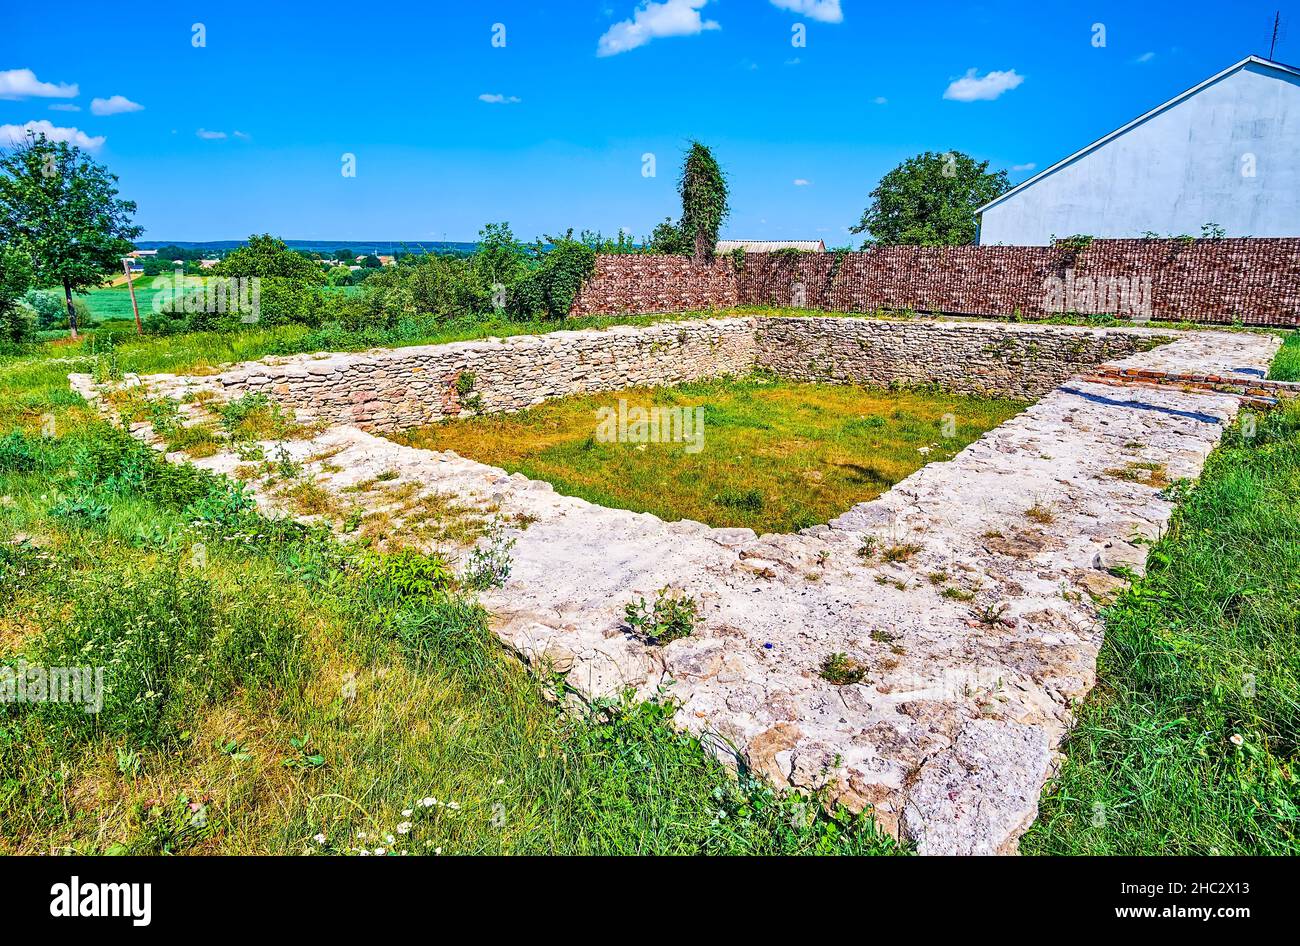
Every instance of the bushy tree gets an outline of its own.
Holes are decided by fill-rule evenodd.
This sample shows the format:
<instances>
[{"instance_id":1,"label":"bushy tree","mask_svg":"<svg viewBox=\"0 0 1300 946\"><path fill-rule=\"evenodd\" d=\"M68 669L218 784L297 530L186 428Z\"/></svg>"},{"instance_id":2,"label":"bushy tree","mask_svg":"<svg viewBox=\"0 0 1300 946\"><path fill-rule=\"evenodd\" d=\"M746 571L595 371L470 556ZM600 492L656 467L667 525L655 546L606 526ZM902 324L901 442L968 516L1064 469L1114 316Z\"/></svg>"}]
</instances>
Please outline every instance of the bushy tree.
<instances>
[{"instance_id":1,"label":"bushy tree","mask_svg":"<svg viewBox=\"0 0 1300 946\"><path fill-rule=\"evenodd\" d=\"M570 237L547 237L551 247L545 254L538 268L516 284L510 298L509 308L512 315L523 318L539 316L558 319L566 317L585 280L590 277L595 267L596 251L591 247Z\"/></svg>"},{"instance_id":2,"label":"bushy tree","mask_svg":"<svg viewBox=\"0 0 1300 946\"><path fill-rule=\"evenodd\" d=\"M685 159L678 184L683 209L679 228L684 238L690 241L695 261L700 262L712 258L722 223L729 213L727 184L723 172L708 147L697 141L693 141Z\"/></svg>"},{"instance_id":3,"label":"bushy tree","mask_svg":"<svg viewBox=\"0 0 1300 946\"><path fill-rule=\"evenodd\" d=\"M364 282L365 290L362 304L353 299L345 309L345 327L358 328L359 322L386 327L407 316L430 315L440 318L464 316L490 308L490 287L482 281L471 260L449 256L429 254L402 265L384 268L371 273Z\"/></svg>"},{"instance_id":4,"label":"bushy tree","mask_svg":"<svg viewBox=\"0 0 1300 946\"><path fill-rule=\"evenodd\" d=\"M26 253L11 245L0 245L0 342L19 343L27 340L31 335L35 321L34 311L23 300L24 294L28 292L33 276L31 263Z\"/></svg>"},{"instance_id":5,"label":"bushy tree","mask_svg":"<svg viewBox=\"0 0 1300 946\"><path fill-rule=\"evenodd\" d=\"M31 280L37 286L62 285L72 337L77 335L77 316L72 294L102 284L106 273L121 271L121 258L132 249L132 241L144 231L132 223L136 203L118 199L117 177L78 148L65 142L52 142L42 134L29 132L25 141L0 155L0 243L26 253L30 262Z\"/></svg>"},{"instance_id":6,"label":"bushy tree","mask_svg":"<svg viewBox=\"0 0 1300 946\"><path fill-rule=\"evenodd\" d=\"M1009 184L1006 171L989 172L989 161L977 162L966 154L926 152L908 159L886 174L871 193L871 203L851 232L871 234L864 247L873 242L885 245L966 245L974 242L977 235L976 209L1007 191Z\"/></svg>"},{"instance_id":7,"label":"bushy tree","mask_svg":"<svg viewBox=\"0 0 1300 946\"><path fill-rule=\"evenodd\" d=\"M651 253L666 255L690 255L694 244L670 218L666 219L655 227L648 242L648 248Z\"/></svg>"},{"instance_id":8,"label":"bushy tree","mask_svg":"<svg viewBox=\"0 0 1300 946\"><path fill-rule=\"evenodd\" d=\"M515 238L508 222L487 223L479 232L476 251L471 258L474 270L479 280L486 285L500 284L510 288L527 273L528 252L526 247Z\"/></svg>"},{"instance_id":9,"label":"bushy tree","mask_svg":"<svg viewBox=\"0 0 1300 946\"><path fill-rule=\"evenodd\" d=\"M322 285L325 280L320 266L305 255L289 249L285 242L268 234L252 234L248 239L247 245L233 250L219 263L210 270L213 275L233 277L276 277L294 280L310 286Z\"/></svg>"},{"instance_id":10,"label":"bushy tree","mask_svg":"<svg viewBox=\"0 0 1300 946\"><path fill-rule=\"evenodd\" d=\"M324 300L320 290L326 279L319 264L301 253L290 250L283 241L268 234L249 236L247 245L234 250L208 272L215 276L237 278L258 278L259 286L261 322L270 325L289 323L318 325L324 308Z\"/></svg>"}]
</instances>

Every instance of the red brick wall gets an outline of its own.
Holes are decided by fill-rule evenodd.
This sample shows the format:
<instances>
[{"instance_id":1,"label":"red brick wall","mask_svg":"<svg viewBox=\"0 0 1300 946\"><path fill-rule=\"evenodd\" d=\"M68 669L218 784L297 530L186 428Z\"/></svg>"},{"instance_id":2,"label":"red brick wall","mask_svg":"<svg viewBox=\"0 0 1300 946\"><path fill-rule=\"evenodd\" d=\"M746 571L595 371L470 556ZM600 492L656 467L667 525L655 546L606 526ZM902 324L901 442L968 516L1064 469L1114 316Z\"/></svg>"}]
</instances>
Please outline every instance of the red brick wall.
<instances>
[{"instance_id":1,"label":"red brick wall","mask_svg":"<svg viewBox=\"0 0 1300 946\"><path fill-rule=\"evenodd\" d=\"M675 256L637 255L603 255L597 257L595 270L578 295L570 311L571 316L599 314L671 312L729 308L739 304L738 287L731 261L719 259L708 265L696 267L688 258Z\"/></svg>"},{"instance_id":2,"label":"red brick wall","mask_svg":"<svg viewBox=\"0 0 1300 946\"><path fill-rule=\"evenodd\" d=\"M726 258L699 269L683 258L647 256L600 256L596 272L576 300L572 314L681 311L729 307L739 304L791 306L802 286L803 307L833 311L911 310L949 314L1039 317L1059 312L1114 313L1125 303L1115 294L1121 285L1132 293L1133 313L1159 319L1283 326L1300 326L1300 239L1227 239L1219 240L1096 240L1079 251L1064 247L891 247L850 254L748 255L739 273ZM1110 297L1100 297L1110 281ZM1089 298L1088 290L1095 285L1098 295Z\"/></svg>"}]
</instances>

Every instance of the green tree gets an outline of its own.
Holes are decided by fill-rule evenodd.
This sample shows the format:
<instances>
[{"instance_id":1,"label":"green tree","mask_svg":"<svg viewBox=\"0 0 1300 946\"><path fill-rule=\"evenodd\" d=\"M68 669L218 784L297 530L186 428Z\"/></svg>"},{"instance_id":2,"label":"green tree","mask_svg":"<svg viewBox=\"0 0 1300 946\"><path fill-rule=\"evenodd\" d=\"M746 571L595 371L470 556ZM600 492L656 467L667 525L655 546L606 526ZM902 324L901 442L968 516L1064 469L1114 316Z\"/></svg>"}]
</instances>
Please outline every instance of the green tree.
<instances>
[{"instance_id":1,"label":"green tree","mask_svg":"<svg viewBox=\"0 0 1300 946\"><path fill-rule=\"evenodd\" d=\"M692 248L691 241L671 219L667 218L655 227L648 241L648 248L651 253L665 255L689 255Z\"/></svg>"},{"instance_id":2,"label":"green tree","mask_svg":"<svg viewBox=\"0 0 1300 946\"><path fill-rule=\"evenodd\" d=\"M863 243L864 247L874 242L886 245L966 245L974 242L977 234L976 209L1007 191L1009 184L1006 171L989 172L989 162L976 162L973 158L958 152L926 152L909 159L886 174L871 193L871 202L852 234L869 233L871 238Z\"/></svg>"},{"instance_id":3,"label":"green tree","mask_svg":"<svg viewBox=\"0 0 1300 946\"><path fill-rule=\"evenodd\" d=\"M16 343L24 341L30 336L35 319L33 311L23 300L24 294L28 292L32 281L32 268L28 256L14 245L0 245L0 341Z\"/></svg>"},{"instance_id":4,"label":"green tree","mask_svg":"<svg viewBox=\"0 0 1300 946\"><path fill-rule=\"evenodd\" d=\"M329 267L326 276L328 284L333 287L344 286L349 286L352 282L352 272L346 265L338 265Z\"/></svg>"},{"instance_id":5,"label":"green tree","mask_svg":"<svg viewBox=\"0 0 1300 946\"><path fill-rule=\"evenodd\" d=\"M285 242L268 234L252 234L248 239L248 244L232 251L219 263L209 271L214 275L233 277L285 278L313 286L323 285L325 279L319 264L300 253L288 249Z\"/></svg>"},{"instance_id":6,"label":"green tree","mask_svg":"<svg viewBox=\"0 0 1300 946\"><path fill-rule=\"evenodd\" d=\"M473 268L479 279L484 285L502 284L510 288L527 272L527 251L524 245L515 238L508 222L488 223L479 231L477 247L472 259Z\"/></svg>"},{"instance_id":7,"label":"green tree","mask_svg":"<svg viewBox=\"0 0 1300 946\"><path fill-rule=\"evenodd\" d=\"M697 141L693 141L685 159L678 184L683 209L679 229L685 239L690 241L696 263L712 258L722 223L729 213L725 176L708 147Z\"/></svg>"},{"instance_id":8,"label":"green tree","mask_svg":"<svg viewBox=\"0 0 1300 946\"><path fill-rule=\"evenodd\" d=\"M77 319L72 294L104 283L104 273L120 271L121 260L144 229L131 223L137 204L118 199L117 177L78 148L67 143L50 141L42 134L29 132L26 140L0 155L0 243L27 253L35 285L62 285L72 337L77 336Z\"/></svg>"}]
</instances>

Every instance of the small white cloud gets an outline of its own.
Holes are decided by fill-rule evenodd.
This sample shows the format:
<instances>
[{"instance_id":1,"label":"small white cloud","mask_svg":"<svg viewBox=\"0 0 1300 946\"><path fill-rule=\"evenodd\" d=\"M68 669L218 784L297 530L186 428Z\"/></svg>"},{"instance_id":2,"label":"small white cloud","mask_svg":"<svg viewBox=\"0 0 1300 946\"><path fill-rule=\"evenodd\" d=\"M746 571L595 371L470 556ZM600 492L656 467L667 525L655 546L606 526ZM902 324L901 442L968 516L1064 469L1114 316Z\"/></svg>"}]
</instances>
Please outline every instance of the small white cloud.
<instances>
[{"instance_id":1,"label":"small white cloud","mask_svg":"<svg viewBox=\"0 0 1300 946\"><path fill-rule=\"evenodd\" d=\"M57 142L62 141L93 152L101 147L107 139L103 136L90 136L75 127L57 127L47 120L29 121L22 125L10 124L0 125L0 143L8 142L21 143L26 137L29 131L44 136L51 141Z\"/></svg>"},{"instance_id":2,"label":"small white cloud","mask_svg":"<svg viewBox=\"0 0 1300 946\"><path fill-rule=\"evenodd\" d=\"M977 73L977 69L972 68L962 77L951 82L944 93L943 99L965 102L995 100L1007 91L1014 89L1023 83L1024 77L1017 74L1014 69L1003 71L992 71L981 77Z\"/></svg>"},{"instance_id":3,"label":"small white cloud","mask_svg":"<svg viewBox=\"0 0 1300 946\"><path fill-rule=\"evenodd\" d=\"M807 186L811 183L809 180L801 178L797 178L793 180L793 185L797 187L802 187Z\"/></svg>"},{"instance_id":4,"label":"small white cloud","mask_svg":"<svg viewBox=\"0 0 1300 946\"><path fill-rule=\"evenodd\" d=\"M232 135L238 139L251 142L252 138L251 134L239 130L235 130Z\"/></svg>"},{"instance_id":5,"label":"small white cloud","mask_svg":"<svg viewBox=\"0 0 1300 946\"><path fill-rule=\"evenodd\" d=\"M1136 63L1143 64L1149 62L1154 59L1156 54L1152 51L1148 51L1138 56L1135 61Z\"/></svg>"},{"instance_id":6,"label":"small white cloud","mask_svg":"<svg viewBox=\"0 0 1300 946\"><path fill-rule=\"evenodd\" d=\"M1010 170L1013 172L1025 172L1034 170L1036 167L1036 163L1031 162L1011 166Z\"/></svg>"},{"instance_id":7,"label":"small white cloud","mask_svg":"<svg viewBox=\"0 0 1300 946\"><path fill-rule=\"evenodd\" d=\"M77 112L81 111L81 107L78 105L70 103L56 103L49 106L50 110L70 112Z\"/></svg>"},{"instance_id":8,"label":"small white cloud","mask_svg":"<svg viewBox=\"0 0 1300 946\"><path fill-rule=\"evenodd\" d=\"M882 106L888 103L888 99L883 96L878 96L872 99L873 104Z\"/></svg>"},{"instance_id":9,"label":"small white cloud","mask_svg":"<svg viewBox=\"0 0 1300 946\"><path fill-rule=\"evenodd\" d=\"M217 140L227 138L227 133L223 131L210 131L203 128L199 128L196 133L197 137L206 140Z\"/></svg>"},{"instance_id":10,"label":"small white cloud","mask_svg":"<svg viewBox=\"0 0 1300 946\"><path fill-rule=\"evenodd\" d=\"M40 81L31 69L14 69L0 72L0 99L13 100L31 97L46 98L75 98L80 92L77 84L59 84Z\"/></svg>"},{"instance_id":11,"label":"small white cloud","mask_svg":"<svg viewBox=\"0 0 1300 946\"><path fill-rule=\"evenodd\" d=\"M706 30L718 30L721 26L715 21L702 19L699 11L709 0L665 0L661 2L644 0L630 18L613 24L598 40L597 56L602 57L616 55L642 46L657 38L695 35Z\"/></svg>"},{"instance_id":12,"label":"small white cloud","mask_svg":"<svg viewBox=\"0 0 1300 946\"><path fill-rule=\"evenodd\" d=\"M109 98L93 98L91 104L91 113L98 116L106 116L143 110L143 106L128 99L121 95L114 95Z\"/></svg>"},{"instance_id":13,"label":"small white cloud","mask_svg":"<svg viewBox=\"0 0 1300 946\"><path fill-rule=\"evenodd\" d=\"M839 0L771 0L772 5L787 10L806 16L811 19L828 23L840 23L844 20Z\"/></svg>"},{"instance_id":14,"label":"small white cloud","mask_svg":"<svg viewBox=\"0 0 1300 946\"><path fill-rule=\"evenodd\" d=\"M522 101L519 97L513 96L507 96L499 93L495 94L484 93L478 96L479 101L490 104L517 104Z\"/></svg>"},{"instance_id":15,"label":"small white cloud","mask_svg":"<svg viewBox=\"0 0 1300 946\"><path fill-rule=\"evenodd\" d=\"M801 63L801 57L794 57L794 58L786 60L784 64L788 66L797 65Z\"/></svg>"}]
</instances>

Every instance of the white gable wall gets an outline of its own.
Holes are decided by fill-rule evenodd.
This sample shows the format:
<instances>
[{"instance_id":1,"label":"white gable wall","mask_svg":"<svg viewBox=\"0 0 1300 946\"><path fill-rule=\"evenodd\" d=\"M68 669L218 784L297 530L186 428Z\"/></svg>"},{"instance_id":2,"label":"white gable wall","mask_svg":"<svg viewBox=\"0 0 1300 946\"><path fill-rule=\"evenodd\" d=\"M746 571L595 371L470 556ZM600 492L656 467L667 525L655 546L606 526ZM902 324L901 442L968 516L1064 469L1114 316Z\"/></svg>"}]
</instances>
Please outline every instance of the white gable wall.
<instances>
[{"instance_id":1,"label":"white gable wall","mask_svg":"<svg viewBox=\"0 0 1300 946\"><path fill-rule=\"evenodd\" d=\"M983 212L979 243L986 245L1047 245L1054 236L1139 237L1149 230L1162 235L1200 235L1203 224L1216 223L1230 236L1300 236L1300 77L1251 62L1034 182ZM1255 155L1255 177L1242 175L1245 155Z\"/></svg>"}]
</instances>

